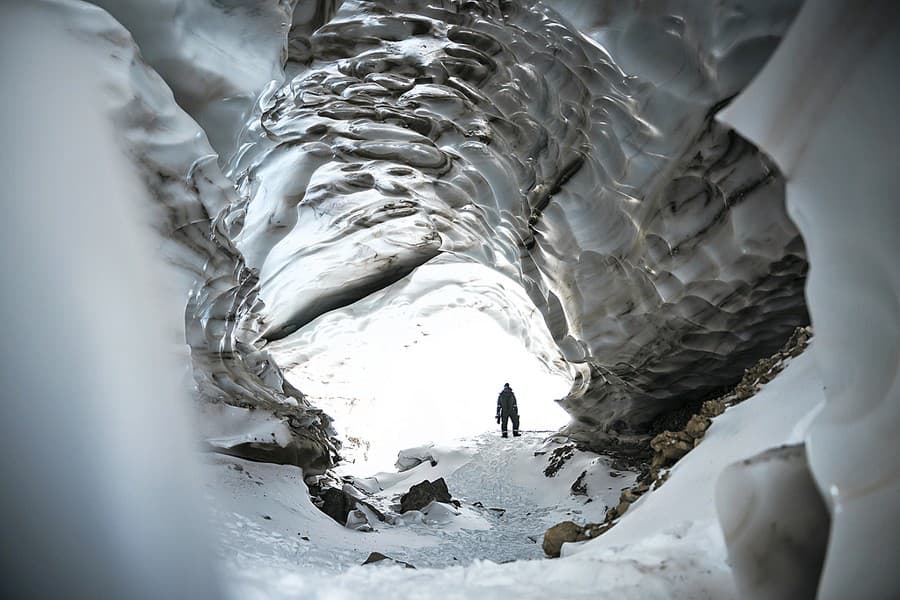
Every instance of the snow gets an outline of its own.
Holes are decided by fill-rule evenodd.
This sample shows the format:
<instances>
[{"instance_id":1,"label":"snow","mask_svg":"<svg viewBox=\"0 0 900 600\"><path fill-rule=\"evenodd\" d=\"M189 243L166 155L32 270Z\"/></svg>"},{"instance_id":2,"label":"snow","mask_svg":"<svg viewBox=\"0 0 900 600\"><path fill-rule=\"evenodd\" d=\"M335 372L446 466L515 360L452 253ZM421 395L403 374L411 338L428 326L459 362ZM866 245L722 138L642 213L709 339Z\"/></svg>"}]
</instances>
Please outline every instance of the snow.
<instances>
[{"instance_id":1,"label":"snow","mask_svg":"<svg viewBox=\"0 0 900 600\"><path fill-rule=\"evenodd\" d=\"M429 449L436 463L426 462L402 472L378 473L358 480L376 492L368 500L374 504L390 504L419 481L445 478L452 496L461 502L460 508L434 503L421 511L408 511L394 524L374 522L376 532L360 533L341 526L312 505L300 469L292 466L255 463L228 456L205 455L208 502L214 515L213 523L222 541L220 553L229 571L252 571L264 565L278 565L290 570L299 565L322 576L345 571L350 565L358 565L374 550L422 568L470 564L479 560L506 561L541 558L540 539L546 529L560 520L575 519L580 521L601 519L608 505L616 501L622 488L633 483L633 473L610 477L604 460L591 453L578 453L551 479L542 474L547 457L533 455L548 432L528 432L517 438L501 438L496 432ZM596 472L591 480L598 490L592 501L570 495L569 487L582 471L593 467Z\"/></svg>"},{"instance_id":2,"label":"snow","mask_svg":"<svg viewBox=\"0 0 900 600\"><path fill-rule=\"evenodd\" d=\"M714 506L714 489L718 474L729 464L771 447L800 440L823 400L821 383L811 352L795 359L758 394L715 419L702 443L674 467L666 484L635 503L616 527L592 542L564 545L562 559L543 559L539 541L546 528L565 519L580 523L601 521L607 505L617 503L620 490L633 482L633 473L611 478L606 460L590 453L577 453L552 479L542 475L547 456L535 456L544 435L533 431L518 438L501 439L495 431L427 449L437 464L427 461L403 472L381 473L364 480L377 498L388 499L422 480L445 477L452 495L463 502L460 511L442 511L440 522L377 526L374 533L360 533L338 525L310 504L298 468L257 464L226 457L209 457L207 480L226 480L227 494L215 483L207 484L223 541L222 558L234 598L507 598L513 588L517 598L567 597L666 598L675 597L728 598L736 595ZM415 565L415 570L396 565L359 566L372 550ZM570 484L587 468L591 503L569 493Z\"/></svg>"}]
</instances>

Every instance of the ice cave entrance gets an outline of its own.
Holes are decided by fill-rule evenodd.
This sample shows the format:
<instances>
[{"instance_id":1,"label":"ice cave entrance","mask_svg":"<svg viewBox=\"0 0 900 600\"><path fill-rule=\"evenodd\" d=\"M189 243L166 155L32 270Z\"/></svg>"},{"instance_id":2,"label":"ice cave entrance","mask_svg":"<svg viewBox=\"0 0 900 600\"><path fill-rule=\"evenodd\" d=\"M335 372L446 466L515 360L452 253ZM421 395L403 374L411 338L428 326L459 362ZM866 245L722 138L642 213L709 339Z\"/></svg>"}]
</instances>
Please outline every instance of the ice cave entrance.
<instances>
[{"instance_id":1,"label":"ice cave entrance","mask_svg":"<svg viewBox=\"0 0 900 600\"><path fill-rule=\"evenodd\" d=\"M348 307L328 313L271 349L289 380L335 420L335 427L344 445L342 455L359 475L392 469L399 450L429 443L444 444L489 431L500 431L494 417L497 396L505 382L509 382L517 396L523 430L555 431L569 421L567 413L554 401L567 394L573 380L539 313L518 285L489 269L471 263L425 265L404 280Z\"/></svg>"}]
</instances>

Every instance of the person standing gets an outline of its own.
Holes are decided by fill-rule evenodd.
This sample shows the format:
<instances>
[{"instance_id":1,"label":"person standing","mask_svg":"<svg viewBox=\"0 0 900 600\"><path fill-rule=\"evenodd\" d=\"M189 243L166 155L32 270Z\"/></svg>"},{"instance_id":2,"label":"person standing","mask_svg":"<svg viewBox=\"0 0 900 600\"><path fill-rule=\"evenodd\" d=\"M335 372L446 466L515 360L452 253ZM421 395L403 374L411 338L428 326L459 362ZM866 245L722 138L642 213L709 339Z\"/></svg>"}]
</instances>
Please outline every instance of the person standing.
<instances>
[{"instance_id":1,"label":"person standing","mask_svg":"<svg viewBox=\"0 0 900 600\"><path fill-rule=\"evenodd\" d=\"M507 428L508 420L512 419L513 436L520 436L519 429L519 417L516 399L515 395L510 387L509 383L505 383L503 389L498 397L496 416L497 423L501 425L502 438L508 437Z\"/></svg>"}]
</instances>

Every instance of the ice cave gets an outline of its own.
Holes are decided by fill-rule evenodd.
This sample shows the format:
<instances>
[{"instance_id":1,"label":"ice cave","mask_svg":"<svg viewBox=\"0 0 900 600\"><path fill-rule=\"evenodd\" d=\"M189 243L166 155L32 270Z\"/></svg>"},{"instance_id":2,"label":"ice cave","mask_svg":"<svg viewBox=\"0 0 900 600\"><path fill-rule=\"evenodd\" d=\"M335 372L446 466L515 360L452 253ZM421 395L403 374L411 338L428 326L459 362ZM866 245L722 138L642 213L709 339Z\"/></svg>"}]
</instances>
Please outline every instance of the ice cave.
<instances>
[{"instance_id":1,"label":"ice cave","mask_svg":"<svg viewBox=\"0 0 900 600\"><path fill-rule=\"evenodd\" d=\"M2 61L3 301L2 420L3 598L461 598L900 598L900 142L900 3L883 0L0 0Z\"/></svg>"}]
</instances>

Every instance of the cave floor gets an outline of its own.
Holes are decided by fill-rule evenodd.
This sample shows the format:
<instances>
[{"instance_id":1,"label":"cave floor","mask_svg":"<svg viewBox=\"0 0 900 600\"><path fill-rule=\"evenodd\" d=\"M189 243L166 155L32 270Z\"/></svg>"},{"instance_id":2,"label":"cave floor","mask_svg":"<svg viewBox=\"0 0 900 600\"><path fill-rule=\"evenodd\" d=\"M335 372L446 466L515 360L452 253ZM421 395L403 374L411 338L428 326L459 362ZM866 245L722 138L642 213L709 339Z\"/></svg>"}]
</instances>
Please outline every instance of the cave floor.
<instances>
[{"instance_id":1,"label":"cave floor","mask_svg":"<svg viewBox=\"0 0 900 600\"><path fill-rule=\"evenodd\" d=\"M543 475L547 456L534 456L546 432L531 432L518 439L501 439L497 433L481 434L435 450L436 466L427 461L405 472L379 474L379 495L387 502L419 481L444 477L452 495L462 501L458 515L437 514L408 523L376 526L376 532L363 533L339 525L312 505L299 468L247 462L221 455L204 455L204 472L215 543L231 597L246 600L277 598L417 598L430 599L509 598L511 588L517 599L574 598L735 598L736 594L713 501L717 473L730 464L775 446L801 441L822 400L822 384L809 351L795 359L759 393L716 418L700 445L676 464L664 486L635 502L616 527L589 543L564 546L564 559L542 559L537 540L546 527L562 520L595 521L631 479L623 473L612 476L605 458L577 452L552 479ZM392 564L359 566L374 551L416 565L416 570ZM584 471L592 503L571 494L570 487Z\"/></svg>"},{"instance_id":2,"label":"cave floor","mask_svg":"<svg viewBox=\"0 0 900 600\"><path fill-rule=\"evenodd\" d=\"M371 501L383 507L397 501L398 496L420 481L444 477L452 496L461 502L459 509L444 505L405 514L396 524L377 523L373 532L358 532L338 525L311 504L299 470L292 467L248 462L236 458L214 455L206 457L206 467L216 472L209 475L208 498L221 541L220 554L227 561L246 569L247 564L314 567L329 572L339 572L363 562L372 551L421 567L446 567L484 560L499 563L525 559L542 559L541 539L546 528L565 519L582 523L602 520L607 506L617 501L620 491L632 483L636 474L611 471L604 458L592 453L576 453L551 479L542 474L548 457L534 455L549 432L525 431L521 437L500 438L499 433L485 433L432 449L437 465L426 462L401 473L381 473L365 481L377 481L382 490L375 493ZM587 470L592 500L571 494L570 486Z\"/></svg>"}]
</instances>

